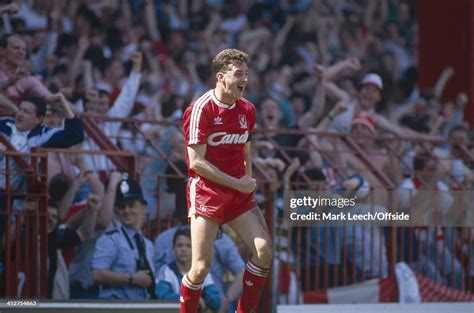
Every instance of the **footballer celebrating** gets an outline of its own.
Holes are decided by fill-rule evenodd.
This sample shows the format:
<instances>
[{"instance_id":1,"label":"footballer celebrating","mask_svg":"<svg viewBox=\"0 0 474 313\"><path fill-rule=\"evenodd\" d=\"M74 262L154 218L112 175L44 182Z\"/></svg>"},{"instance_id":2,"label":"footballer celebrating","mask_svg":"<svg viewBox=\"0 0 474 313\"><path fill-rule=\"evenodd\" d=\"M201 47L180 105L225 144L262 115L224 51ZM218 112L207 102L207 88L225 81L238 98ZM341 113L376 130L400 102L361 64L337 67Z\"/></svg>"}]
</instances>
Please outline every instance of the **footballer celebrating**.
<instances>
[{"instance_id":1,"label":"footballer celebrating","mask_svg":"<svg viewBox=\"0 0 474 313\"><path fill-rule=\"evenodd\" d=\"M248 81L248 69L249 57L247 53L234 49L225 49L217 54L212 61L212 71L217 80L215 88L208 91L186 109L183 116L188 171L190 178L187 187L187 200L191 227L192 249L192 263L190 271L183 278L181 288L181 313L196 313L199 302L202 284L210 269L214 245L219 225L227 223L233 230L252 250L253 255L247 264L243 279L243 292L236 312L255 312L272 260L272 247L270 234L263 216L254 199L254 191L256 187L256 181L252 176L250 148L250 134L256 122L256 111L254 106L242 96Z\"/></svg>"}]
</instances>

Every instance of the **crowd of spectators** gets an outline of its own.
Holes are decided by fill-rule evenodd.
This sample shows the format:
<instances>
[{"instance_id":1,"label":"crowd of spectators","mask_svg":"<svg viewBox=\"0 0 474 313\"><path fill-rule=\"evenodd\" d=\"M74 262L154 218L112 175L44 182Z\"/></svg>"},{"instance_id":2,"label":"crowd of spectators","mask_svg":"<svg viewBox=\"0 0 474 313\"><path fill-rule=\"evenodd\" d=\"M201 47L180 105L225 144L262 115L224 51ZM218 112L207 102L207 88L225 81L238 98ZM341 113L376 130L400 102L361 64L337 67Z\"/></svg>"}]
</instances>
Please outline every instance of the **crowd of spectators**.
<instances>
[{"instance_id":1,"label":"crowd of spectators","mask_svg":"<svg viewBox=\"0 0 474 313\"><path fill-rule=\"evenodd\" d=\"M72 147L96 152L102 149L93 136L86 135L78 117L85 113L95 118L100 131L122 150L137 153L145 211L136 231L145 224L145 217L159 220L157 202L170 208L176 223L186 223L184 141L178 122L186 105L214 85L209 61L220 50L233 47L246 51L252 57L245 97L256 105L259 131L252 137L254 160L270 179L276 215L281 216L287 191L292 188L354 191L363 200L357 209L363 211L375 203L379 211L386 211L387 193L378 192L375 200L368 196L370 190L396 189L405 205L412 200L404 191L439 191L440 197L425 205L427 211L438 202L446 212L456 202L455 191L472 191L474 179L472 164L466 161L466 153L474 154L473 131L464 120L463 111L469 100L463 92L448 101L442 101L443 89L455 73L446 59L446 67L431 90L419 90L417 86L418 37L415 1L376 0L301 0L227 1L211 0L127 1L109 0L93 1L26 0L1 6L3 21L0 45L0 106L7 117L0 121L0 132L6 135L12 147L1 145L0 150L13 149L27 153L33 147L66 148ZM143 235L136 243L120 243L114 236L121 236L120 224L127 218L114 205L117 190L126 179L107 156L97 154L75 155L50 153L48 159L51 223L50 271L48 295L60 298L152 298L165 295L166 299L176 299L176 279L188 266L186 246L190 236L181 228L176 227L157 236L154 247ZM432 228L418 229L414 232L415 240L439 251L449 251L438 261L426 250L411 261L414 269L423 262L423 272L439 282L452 281L457 288L464 288L467 277L474 276L474 257L469 265L458 260L470 244L458 230L437 234ZM289 267L304 269L297 275L323 274L322 261L342 273L341 253L333 250L340 246L341 228L333 227L329 232L304 227L300 246L290 230L284 236L293 237L285 248ZM216 241L210 292L202 305L224 312L238 296L240 278L244 264L232 239L224 231ZM388 275L384 230L355 227L345 243L358 274L366 279ZM136 273L112 257L130 249L147 250L143 266ZM26 188L20 178L5 180L5 158L0 155L0 210L7 207L6 180L15 189ZM343 143L339 138L323 135L327 130L350 135L353 141ZM134 275L119 277L109 287L105 283L113 270ZM16 209L35 210L33 204L19 200L10 203ZM310 247L311 258L302 256L297 267L293 256L301 254L301 246ZM282 129L310 131L309 135L282 133ZM370 167L353 150L354 144L364 152ZM473 213L453 217L454 224L470 218ZM450 271L441 273L435 264L447 264ZM317 283L313 281L298 288L313 289ZM67 284L71 286L66 293L57 292ZM145 292L153 285L156 278L156 292ZM157 194L173 194L172 201ZM456 252L446 239L459 245ZM437 140L449 140L449 144L436 144ZM169 175L167 179L157 180L159 174ZM217 306L214 292L218 293L221 300ZM64 257L55 254L60 247ZM263 201L263 190L256 194ZM54 284L54 267L58 267ZM434 221L426 216L426 224ZM2 214L0 223L7 223Z\"/></svg>"}]
</instances>

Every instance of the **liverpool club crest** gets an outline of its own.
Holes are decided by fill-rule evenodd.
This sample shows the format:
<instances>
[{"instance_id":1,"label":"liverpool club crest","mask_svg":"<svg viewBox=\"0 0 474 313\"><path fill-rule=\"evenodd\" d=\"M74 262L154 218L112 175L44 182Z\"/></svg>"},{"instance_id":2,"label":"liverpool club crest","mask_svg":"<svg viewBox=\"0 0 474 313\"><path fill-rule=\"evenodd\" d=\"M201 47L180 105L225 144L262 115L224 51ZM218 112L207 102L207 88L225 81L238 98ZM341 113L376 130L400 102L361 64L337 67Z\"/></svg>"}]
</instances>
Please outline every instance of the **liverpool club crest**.
<instances>
[{"instance_id":1,"label":"liverpool club crest","mask_svg":"<svg viewBox=\"0 0 474 313\"><path fill-rule=\"evenodd\" d=\"M247 129L248 127L246 115L239 115L239 123L241 128L243 129Z\"/></svg>"}]
</instances>

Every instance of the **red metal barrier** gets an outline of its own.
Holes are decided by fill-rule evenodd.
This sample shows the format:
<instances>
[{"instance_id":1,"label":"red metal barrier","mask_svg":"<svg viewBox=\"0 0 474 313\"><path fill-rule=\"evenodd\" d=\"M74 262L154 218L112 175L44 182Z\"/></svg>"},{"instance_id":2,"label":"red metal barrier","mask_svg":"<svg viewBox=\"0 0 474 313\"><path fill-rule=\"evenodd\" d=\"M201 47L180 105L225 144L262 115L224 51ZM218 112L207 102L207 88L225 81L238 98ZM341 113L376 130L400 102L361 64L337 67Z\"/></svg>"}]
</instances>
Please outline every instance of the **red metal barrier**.
<instances>
[{"instance_id":1,"label":"red metal barrier","mask_svg":"<svg viewBox=\"0 0 474 313\"><path fill-rule=\"evenodd\" d=\"M409 239L416 233L417 229L409 228L405 233L394 227L384 229L381 237L381 229L364 226L359 229L344 227L341 232L335 232L329 227L315 226L314 241L318 243L316 255L312 255L311 242L301 228L285 231L284 220L277 220L274 201L275 195L270 186L279 178L272 179L266 169L254 163L255 176L259 177L259 184L264 196L265 217L274 238L275 252L279 255L283 254L285 247L284 242L288 242L286 259L277 261L280 271L271 276L262 297L261 312L271 312L278 300L280 292L276 294L272 292L274 284L282 289L286 288L284 279L295 277L300 294L305 290L316 291L363 281L371 277L383 277L383 268L375 265L382 263L382 259L386 257L388 274L392 274L395 263L402 260L411 264L420 253L425 251L430 243L429 238L425 244L416 243ZM175 223L171 215L163 214L161 191L162 180L169 177L184 178L185 173L181 173L172 160L155 144L144 138L144 134L137 131L154 150L157 155L152 158L163 160L174 169L176 175L149 172L141 173L137 165L153 157L119 151L115 148L108 151L85 151L74 149L40 150L51 153L81 153L109 155L111 159L120 160L116 165L120 169L130 172L134 176L138 174L156 176L158 181L156 193L156 219L146 221L145 230L152 240L162 231ZM32 249L24 252L26 260L33 260L29 265L19 262L10 262L8 266L13 270L8 273L8 294L12 296L18 281L16 275L18 268L24 271L26 277L35 277L39 272L42 276L41 284L45 284L45 271L39 271L31 264L46 264L45 254L37 253ZM448 277L446 273L454 271L455 263L448 264L444 261L438 262L440 256L442 261L449 250L459 250L455 237L450 237L449 242L441 248L435 247L434 251L426 250L427 257L435 256L434 267L440 271L434 274L441 279L443 284L454 284L454 277ZM29 227L25 230L25 238L33 238L38 232L44 235L40 238L45 238L46 211L40 211L35 216L13 215L15 226L22 224L22 218ZM372 163L367 160L366 152L358 148L356 144L346 140L353 150L339 151L333 149L332 153L356 153L370 172L377 173ZM32 197L37 197L41 207L46 207L46 200L47 188L46 183L41 183L27 194ZM46 172L44 154L31 155L31 173ZM33 292L40 290L44 293L47 288L39 287L39 280L31 279L24 285L25 295L32 296L45 296ZM473 242L471 229L456 229L459 241ZM472 256L471 245L459 258L460 263L466 266ZM286 166L291 160L286 151L296 151L286 147L276 146L277 150L282 152ZM7 259L22 260L22 251L17 246ZM384 177L383 175L376 174L386 188L395 188L394 183ZM325 132L314 132L321 136L326 136L342 140L342 135ZM428 274L420 261L414 268L421 273ZM282 133L308 134L313 132L277 130ZM325 157L326 151L313 146L301 149L316 149ZM41 240L39 250L46 250L46 240ZM472 290L471 280L466 280L465 290ZM327 238L333 236L334 247L330 247ZM361 255L367 255L357 264L354 260ZM26 244L33 245L37 241L26 239ZM16 238L21 235L17 227L14 234ZM329 259L341 259L338 265ZM285 293L284 297L288 302L291 294ZM315 257L314 266L310 265L311 257ZM412 140L413 145L420 145L420 141ZM8 196L12 197L13 191L7 190ZM399 140L382 137L382 140ZM345 178L344 168L339 168ZM307 290L301 289L303 282ZM311 183L307 177L304 183ZM6 162L7 171L10 162ZM392 154L399 152L391 150ZM141 122L134 120L137 125Z\"/></svg>"},{"instance_id":2,"label":"red metal barrier","mask_svg":"<svg viewBox=\"0 0 474 313\"><path fill-rule=\"evenodd\" d=\"M2 226L5 230L2 246L2 259L4 270L4 276L1 283L4 287L4 293L1 297L14 298L33 298L46 297L47 274L46 270L47 256L47 155L39 153L24 154L16 152L4 151L1 156L5 158L5 168L0 170L0 174L5 176L5 184L4 189L0 191L5 200L0 216L5 219ZM37 208L35 212L13 211L12 202L19 199L36 202ZM25 179L27 187L25 191L10 187L12 178L19 179L22 175ZM11 171L11 160L15 160L19 166L20 171L15 172ZM30 165L26 160L30 159ZM26 167L26 172L22 171ZM23 288L19 288L20 283Z\"/></svg>"},{"instance_id":3,"label":"red metal barrier","mask_svg":"<svg viewBox=\"0 0 474 313\"><path fill-rule=\"evenodd\" d=\"M71 148L67 149L38 148L36 150L41 152L58 154L73 155L77 154L82 155L101 155L109 157L112 160L120 160L120 166L118 169L119 171L128 173L131 176L137 178L138 174L137 167L137 156L135 153L118 150L104 150L96 151L76 149Z\"/></svg>"},{"instance_id":4,"label":"red metal barrier","mask_svg":"<svg viewBox=\"0 0 474 313\"><path fill-rule=\"evenodd\" d=\"M136 177L136 168L135 159L130 159L128 154L123 155L121 150L119 150L117 146L113 144L110 140L101 130L98 126L91 118L84 114L81 118L86 132L88 136L92 138L102 151L108 151L106 155L110 159L120 172L128 172L132 177Z\"/></svg>"}]
</instances>

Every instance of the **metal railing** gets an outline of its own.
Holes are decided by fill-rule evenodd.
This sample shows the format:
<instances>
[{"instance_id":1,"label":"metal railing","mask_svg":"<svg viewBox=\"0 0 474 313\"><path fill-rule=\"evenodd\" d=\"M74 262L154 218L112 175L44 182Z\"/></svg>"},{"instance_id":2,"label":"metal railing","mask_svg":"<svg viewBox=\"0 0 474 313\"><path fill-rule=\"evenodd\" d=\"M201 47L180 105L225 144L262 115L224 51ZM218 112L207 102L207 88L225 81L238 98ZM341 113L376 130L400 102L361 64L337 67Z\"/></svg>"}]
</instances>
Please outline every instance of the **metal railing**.
<instances>
[{"instance_id":1,"label":"metal railing","mask_svg":"<svg viewBox=\"0 0 474 313\"><path fill-rule=\"evenodd\" d=\"M269 175L267 169L258 163L254 163L255 174L259 179L259 187L264 199L265 217L272 231L279 272L274 272L265 292L273 298L262 296L262 305L265 312L270 312L272 307L283 299L289 302L290 294L279 291L288 289L284 286L288 277L296 277L296 285L298 289L297 302L305 291L311 291L352 284L372 278L393 275L394 265L401 260L410 263L415 271L425 275L430 275L430 267L436 281L449 286L455 286L466 291L473 290L472 281L465 277L463 284L456 286L456 277L446 275L455 270L457 265L452 261L449 265L446 259L446 253L454 251L459 257L459 263L465 269L472 256L472 228L450 228L453 234L443 246L434 245L433 250L429 249L430 241L416 241L409 239L420 235L423 230L419 228L379 227L364 226L356 227L336 227L316 226L312 228L289 228L278 215L275 203L275 188L271 185L281 183L280 178ZM141 121L133 119L117 119L91 115L85 115L86 129L95 138L98 131L94 126L95 121L101 121L130 123L138 141L142 141L153 152L150 156L144 153L124 152L115 147L109 150L111 138L100 135L96 142L106 151L84 151L72 149L39 150L43 153L30 154L31 159L40 159L41 161L31 162L32 172L37 166L46 164L44 152L68 154L81 153L107 155L120 171L129 171L134 176L142 178L149 177L156 179L156 186L145 192L154 197L155 211L151 212L145 226L145 232L152 240L163 230L179 222L171 215L175 208L173 204L169 207L164 206L163 186L167 179L186 179L186 174L176 165L176 161L159 144L164 138L154 141L146 137L139 127L143 123L165 126L176 125L170 122ZM267 130L258 128L255 133L270 141L286 166L290 164L293 154L318 151L326 165L333 168L338 180L347 178L349 168L340 167L332 157L337 154L354 156L364 167L361 171L371 172L385 189L393 189L398 185L371 161L367 152L350 136L324 131L280 130L271 130L272 132L289 136L303 136L316 135L323 139L335 141L330 150L325 147L311 144L300 147L289 147L281 145L270 136L266 136ZM373 139L386 148L383 153L394 156L402 163L404 155L398 150L391 148L390 143L410 142L411 148L421 147L428 142L412 138L397 138L380 136ZM171 174L160 171L144 170L146 162L160 160L167 166L172 169ZM435 254L433 265L421 262L414 264L416 257L424 253L429 260ZM472 164L472 157L468 147L462 147L463 157L467 164ZM17 281L9 272L8 296L13 296L13 287ZM305 175L304 167L297 170L303 178L303 184L311 184L311 179ZM47 196L47 187L37 187L38 197ZM21 223L21 218L28 219L16 213L11 215L15 223ZM37 222L45 221L45 212L35 217ZM429 231L437 232L443 227L435 227ZM32 226L30 230L37 234L38 230ZM317 245L317 250L312 246L313 238ZM273 286L278 286L277 293L273 292ZM295 182L294 188L303 188ZM45 241L41 240L41 247L45 247ZM441 142L429 142L436 145ZM6 162L7 170L10 162ZM464 253L458 254L461 249Z\"/></svg>"},{"instance_id":2,"label":"metal railing","mask_svg":"<svg viewBox=\"0 0 474 313\"><path fill-rule=\"evenodd\" d=\"M47 199L48 195L47 182L47 156L43 153L30 153L26 154L8 151L3 151L1 155L5 168L0 168L0 177L4 178L0 191L0 224L2 242L1 249L1 261L3 266L2 277L3 296L10 298L25 297L46 297L47 269ZM23 211L21 204L30 201L35 202L36 211ZM16 184L18 180L23 180L23 188ZM11 169L12 164L19 164L19 168ZM20 202L20 208L14 205Z\"/></svg>"}]
</instances>

